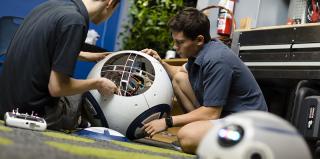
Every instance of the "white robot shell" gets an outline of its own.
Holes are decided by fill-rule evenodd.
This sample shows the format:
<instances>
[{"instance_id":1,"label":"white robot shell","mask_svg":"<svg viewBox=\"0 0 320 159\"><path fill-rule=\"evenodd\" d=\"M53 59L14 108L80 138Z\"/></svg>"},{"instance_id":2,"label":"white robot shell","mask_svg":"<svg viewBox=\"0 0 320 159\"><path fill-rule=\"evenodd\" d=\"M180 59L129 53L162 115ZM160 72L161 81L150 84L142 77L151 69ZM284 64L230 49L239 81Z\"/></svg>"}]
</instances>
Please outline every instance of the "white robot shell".
<instances>
[{"instance_id":1,"label":"white robot shell","mask_svg":"<svg viewBox=\"0 0 320 159\"><path fill-rule=\"evenodd\" d=\"M127 50L129 51L121 51L113 53L102 60L95 65L89 74L87 78L96 78L104 76L112 76L110 80L114 80L115 83L122 88L127 88L126 90L122 89L121 90L120 94L107 97L102 96L97 90L92 90L86 94L87 99L95 109L90 111L95 113L92 115L101 119L101 125L94 125L97 126L103 126L108 127L126 135L130 139L135 139L143 137L145 133L141 130L143 124L155 119L158 119L167 115L171 110L173 91L171 81L167 73L159 61L148 55L141 52ZM143 89L138 90L131 88L131 92L127 90L131 84L138 84L136 81L132 83L130 80L138 80L136 79L143 76L145 85ZM117 77L105 74L106 68L110 71L120 69L121 75ZM137 64L143 65L147 68L137 68ZM133 79L129 79L133 74L138 75ZM110 65L110 61L117 64ZM124 62L123 64L119 64L119 61Z\"/></svg>"},{"instance_id":2,"label":"white robot shell","mask_svg":"<svg viewBox=\"0 0 320 159\"><path fill-rule=\"evenodd\" d=\"M247 112L236 113L218 121L214 122L214 126L206 135L202 140L197 150L197 154L200 159L230 159L232 158L243 159L311 159L311 155L305 140L300 135L297 130L286 121L270 113L259 111L245 111Z\"/></svg>"}]
</instances>

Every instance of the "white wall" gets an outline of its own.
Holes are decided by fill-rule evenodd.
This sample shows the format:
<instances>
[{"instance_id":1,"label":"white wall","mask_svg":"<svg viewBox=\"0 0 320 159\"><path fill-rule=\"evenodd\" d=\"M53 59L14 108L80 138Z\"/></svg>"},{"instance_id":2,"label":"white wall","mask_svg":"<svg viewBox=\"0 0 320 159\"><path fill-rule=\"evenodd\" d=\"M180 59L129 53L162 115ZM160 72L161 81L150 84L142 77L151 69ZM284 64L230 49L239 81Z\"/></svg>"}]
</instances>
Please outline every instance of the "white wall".
<instances>
[{"instance_id":1,"label":"white wall","mask_svg":"<svg viewBox=\"0 0 320 159\"><path fill-rule=\"evenodd\" d=\"M257 22L257 27L265 26L284 25L287 23L288 17L288 12L290 0L261 0ZM248 0L246 1L250 1L252 0Z\"/></svg>"},{"instance_id":2,"label":"white wall","mask_svg":"<svg viewBox=\"0 0 320 159\"><path fill-rule=\"evenodd\" d=\"M249 17L252 19L251 26L253 28L257 27L268 26L281 25L286 24L288 16L288 11L290 0L237 0L235 6L235 19L237 24L237 28L239 28L240 23L240 19L244 18ZM198 0L197 6L198 10L208 6L209 5L213 4L217 5L219 2L219 0ZM217 9L212 9L216 11L211 13L210 12L209 18L212 22L211 21L212 29L211 31L213 37L215 35L217 16Z\"/></svg>"},{"instance_id":3,"label":"white wall","mask_svg":"<svg viewBox=\"0 0 320 159\"><path fill-rule=\"evenodd\" d=\"M211 9L207 10L207 11L209 14L208 19L209 17L211 29L210 31L211 37L216 37L218 36L216 32L217 28L217 23L218 9L215 8ZM202 9L210 5L216 5L218 4L220 0L198 0L197 5L197 9L201 10Z\"/></svg>"}]
</instances>

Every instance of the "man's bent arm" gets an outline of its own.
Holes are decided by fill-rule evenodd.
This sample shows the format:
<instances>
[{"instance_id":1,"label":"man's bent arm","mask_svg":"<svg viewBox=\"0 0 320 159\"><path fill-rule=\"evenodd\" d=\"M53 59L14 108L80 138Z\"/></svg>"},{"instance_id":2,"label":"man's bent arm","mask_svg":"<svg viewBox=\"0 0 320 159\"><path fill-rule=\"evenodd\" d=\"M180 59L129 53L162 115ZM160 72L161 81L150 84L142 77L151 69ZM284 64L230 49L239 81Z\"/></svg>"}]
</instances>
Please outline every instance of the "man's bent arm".
<instances>
[{"instance_id":1,"label":"man's bent arm","mask_svg":"<svg viewBox=\"0 0 320 159\"><path fill-rule=\"evenodd\" d=\"M184 65L182 66L173 66L163 61L161 61L162 66L165 68L171 80L173 78L176 73L181 72L186 72L185 67L184 69Z\"/></svg>"},{"instance_id":2,"label":"man's bent arm","mask_svg":"<svg viewBox=\"0 0 320 159\"><path fill-rule=\"evenodd\" d=\"M174 116L172 117L173 121L173 126L182 126L188 124L192 122L204 120L212 120L219 119L222 111L222 107L208 107L202 106L188 113L180 115Z\"/></svg>"},{"instance_id":3,"label":"man's bent arm","mask_svg":"<svg viewBox=\"0 0 320 159\"><path fill-rule=\"evenodd\" d=\"M52 70L51 73L48 86L51 96L55 97L66 96L83 93L84 92L89 90L98 88L100 83L99 79L95 79L79 80L75 79L65 75Z\"/></svg>"}]
</instances>

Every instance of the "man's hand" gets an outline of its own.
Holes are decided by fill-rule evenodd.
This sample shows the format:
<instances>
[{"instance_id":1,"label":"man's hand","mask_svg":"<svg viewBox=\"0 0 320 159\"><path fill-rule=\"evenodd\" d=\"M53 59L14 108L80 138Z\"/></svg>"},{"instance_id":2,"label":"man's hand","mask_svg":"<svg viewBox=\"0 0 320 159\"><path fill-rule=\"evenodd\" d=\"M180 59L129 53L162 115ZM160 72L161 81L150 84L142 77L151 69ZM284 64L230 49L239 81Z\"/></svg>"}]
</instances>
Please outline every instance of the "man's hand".
<instances>
[{"instance_id":1,"label":"man's hand","mask_svg":"<svg viewBox=\"0 0 320 159\"><path fill-rule=\"evenodd\" d=\"M161 119L157 119L150 122L144 125L142 128L148 135L148 136L153 137L154 135L167 129L167 124L166 126L165 119L163 118Z\"/></svg>"},{"instance_id":2,"label":"man's hand","mask_svg":"<svg viewBox=\"0 0 320 159\"><path fill-rule=\"evenodd\" d=\"M154 50L146 48L146 49L141 50L141 52L143 52L153 57L157 60L161 62L161 58L158 53Z\"/></svg>"},{"instance_id":3,"label":"man's hand","mask_svg":"<svg viewBox=\"0 0 320 159\"><path fill-rule=\"evenodd\" d=\"M101 53L85 52L81 51L79 55L79 59L83 61L93 62L97 62L103 59L108 55L111 54L107 52Z\"/></svg>"},{"instance_id":4,"label":"man's hand","mask_svg":"<svg viewBox=\"0 0 320 159\"><path fill-rule=\"evenodd\" d=\"M101 94L105 96L110 96L114 94L117 94L118 93L118 89L116 85L110 80L106 78L100 78L99 80L99 84L97 89L99 92Z\"/></svg>"}]
</instances>

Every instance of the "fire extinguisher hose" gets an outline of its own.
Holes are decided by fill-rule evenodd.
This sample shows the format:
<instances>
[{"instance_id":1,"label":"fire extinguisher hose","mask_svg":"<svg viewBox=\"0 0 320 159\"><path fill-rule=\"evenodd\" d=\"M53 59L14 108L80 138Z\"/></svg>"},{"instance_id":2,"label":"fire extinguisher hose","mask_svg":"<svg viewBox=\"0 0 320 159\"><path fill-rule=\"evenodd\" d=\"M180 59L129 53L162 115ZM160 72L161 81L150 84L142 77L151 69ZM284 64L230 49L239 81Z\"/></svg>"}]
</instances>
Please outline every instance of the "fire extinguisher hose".
<instances>
[{"instance_id":1,"label":"fire extinguisher hose","mask_svg":"<svg viewBox=\"0 0 320 159\"><path fill-rule=\"evenodd\" d=\"M233 30L237 29L236 28L236 23L233 12L226 8L222 6L216 5L211 5L207 7L206 7L199 11L204 12L206 10L214 8L218 8L226 10L228 13L229 14L231 15L233 25L231 26L233 26Z\"/></svg>"}]
</instances>

